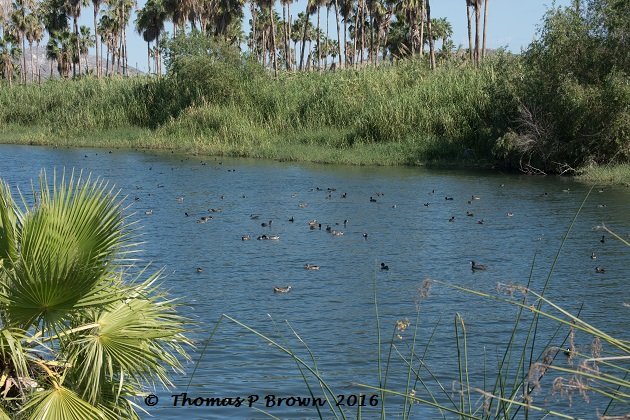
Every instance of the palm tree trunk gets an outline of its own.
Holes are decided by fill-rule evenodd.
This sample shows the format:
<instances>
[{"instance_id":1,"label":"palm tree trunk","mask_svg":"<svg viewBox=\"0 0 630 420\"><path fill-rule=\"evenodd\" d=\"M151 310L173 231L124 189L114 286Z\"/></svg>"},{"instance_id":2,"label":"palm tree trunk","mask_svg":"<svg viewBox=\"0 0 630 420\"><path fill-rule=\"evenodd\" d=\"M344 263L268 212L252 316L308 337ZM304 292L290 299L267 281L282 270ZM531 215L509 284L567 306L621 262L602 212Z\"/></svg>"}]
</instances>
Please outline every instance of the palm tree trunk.
<instances>
[{"instance_id":1,"label":"palm tree trunk","mask_svg":"<svg viewBox=\"0 0 630 420\"><path fill-rule=\"evenodd\" d=\"M289 46L288 35L288 29L287 31L288 23L286 17L286 10L284 6L285 5L282 5L283 17L283 35L284 39L283 39L285 59L285 66L288 72L290 69Z\"/></svg>"},{"instance_id":2,"label":"palm tree trunk","mask_svg":"<svg viewBox=\"0 0 630 420\"><path fill-rule=\"evenodd\" d=\"M374 19L372 7L368 7L368 18L370 22L370 40L368 57L368 61L371 61L373 65L374 63L375 65L374 54L374 27L375 19ZM373 5L373 2L370 3Z\"/></svg>"},{"instance_id":3,"label":"palm tree trunk","mask_svg":"<svg viewBox=\"0 0 630 420\"><path fill-rule=\"evenodd\" d=\"M321 8L318 4L317 9L317 38L316 42L318 57L317 69L321 71L321 60L322 62L321 53L320 40L321 36L320 31L320 10Z\"/></svg>"},{"instance_id":4,"label":"palm tree trunk","mask_svg":"<svg viewBox=\"0 0 630 420\"><path fill-rule=\"evenodd\" d=\"M476 0L475 3L475 64L479 66L480 54L480 20L481 16L480 3L481 0Z\"/></svg>"},{"instance_id":5,"label":"palm tree trunk","mask_svg":"<svg viewBox=\"0 0 630 420\"><path fill-rule=\"evenodd\" d=\"M31 83L34 83L34 74L35 76L34 65L33 54L32 43L33 42L29 41L29 48L31 59Z\"/></svg>"},{"instance_id":6,"label":"palm tree trunk","mask_svg":"<svg viewBox=\"0 0 630 420\"><path fill-rule=\"evenodd\" d=\"M421 8L419 17L420 19L420 37L419 41L420 55L422 57L424 53L424 27L426 8L426 1L428 0L421 0Z\"/></svg>"},{"instance_id":7,"label":"palm tree trunk","mask_svg":"<svg viewBox=\"0 0 630 420\"><path fill-rule=\"evenodd\" d=\"M338 59L338 64L340 68L343 68L341 50L340 24L339 20L338 5L338 1L334 0L335 15L336 19L337 33L337 37L338 43L337 47ZM344 45L344 50L345 48L345 43Z\"/></svg>"},{"instance_id":8,"label":"palm tree trunk","mask_svg":"<svg viewBox=\"0 0 630 420\"><path fill-rule=\"evenodd\" d=\"M355 70L357 67L358 44L359 28L358 24L361 11L361 0L358 0L356 13L355 18L354 34L353 41L353 54L352 59Z\"/></svg>"},{"instance_id":9,"label":"palm tree trunk","mask_svg":"<svg viewBox=\"0 0 630 420\"><path fill-rule=\"evenodd\" d=\"M482 58L485 58L486 54L486 47L487 31L488 9L488 1L490 0L485 0L484 3L484 10L483 31L482 52Z\"/></svg>"},{"instance_id":10,"label":"palm tree trunk","mask_svg":"<svg viewBox=\"0 0 630 420\"><path fill-rule=\"evenodd\" d=\"M291 70L293 65L293 55L290 49L290 44L292 32L292 19L290 9L291 0L290 0L288 1L287 2L287 14L288 18L287 33L287 40L288 56L289 70ZM294 49L294 54L295 52L295 47Z\"/></svg>"},{"instance_id":11,"label":"palm tree trunk","mask_svg":"<svg viewBox=\"0 0 630 420\"><path fill-rule=\"evenodd\" d=\"M277 57L276 50L275 29L273 7L274 0L269 2L269 9L271 25L271 36L272 46L271 46L274 71L274 77L277 77Z\"/></svg>"},{"instance_id":12,"label":"palm tree trunk","mask_svg":"<svg viewBox=\"0 0 630 420\"><path fill-rule=\"evenodd\" d=\"M73 16L73 22L76 39L76 51L78 58L77 62L78 66L78 72L80 76L81 74L81 67L80 52L79 37L78 22L78 18L77 16ZM76 76L76 71L74 71L72 76ZM74 56L73 58L73 65L74 63Z\"/></svg>"},{"instance_id":13,"label":"palm tree trunk","mask_svg":"<svg viewBox=\"0 0 630 420\"><path fill-rule=\"evenodd\" d=\"M303 34L302 41L301 54L299 68L300 72L303 68L303 64L304 60L305 49L307 33L309 18L309 6L308 1L310 0L307 0L307 3L305 13L305 21Z\"/></svg>"},{"instance_id":14,"label":"palm tree trunk","mask_svg":"<svg viewBox=\"0 0 630 420\"><path fill-rule=\"evenodd\" d=\"M23 32L22 35L22 52L23 64L23 68L21 72L22 74L21 79L23 79L23 83L26 84L27 80L26 63L26 57L25 36Z\"/></svg>"},{"instance_id":15,"label":"palm tree trunk","mask_svg":"<svg viewBox=\"0 0 630 420\"><path fill-rule=\"evenodd\" d=\"M252 17L252 38L250 41L250 50L256 57L259 62L260 62L260 57L259 59L258 52L256 34L256 20L257 14L255 9L255 5L254 0L250 1L250 5Z\"/></svg>"},{"instance_id":16,"label":"palm tree trunk","mask_svg":"<svg viewBox=\"0 0 630 420\"><path fill-rule=\"evenodd\" d=\"M361 58L361 62L360 63L362 67L364 61L365 41L365 21L366 19L365 14L366 4L365 0L359 0L362 2L361 15L361 55L360 53Z\"/></svg>"},{"instance_id":17,"label":"palm tree trunk","mask_svg":"<svg viewBox=\"0 0 630 420\"><path fill-rule=\"evenodd\" d=\"M468 27L469 52L469 59L472 63L473 61L473 48L472 27L471 4L469 4L469 0L466 0L467 15Z\"/></svg>"},{"instance_id":18,"label":"palm tree trunk","mask_svg":"<svg viewBox=\"0 0 630 420\"><path fill-rule=\"evenodd\" d=\"M426 0L426 13L428 38L429 42L430 61L431 69L435 71L436 65L435 56L434 43L432 29L431 17L430 12L430 0Z\"/></svg>"},{"instance_id":19,"label":"palm tree trunk","mask_svg":"<svg viewBox=\"0 0 630 420\"><path fill-rule=\"evenodd\" d=\"M99 60L99 38L97 20L98 10L96 4L94 4L93 21L95 37L95 44L96 74L97 78L101 78L101 69L100 71L101 66Z\"/></svg>"},{"instance_id":20,"label":"palm tree trunk","mask_svg":"<svg viewBox=\"0 0 630 420\"><path fill-rule=\"evenodd\" d=\"M347 66L348 64L348 54L347 35L347 22L345 18L344 19L344 66Z\"/></svg>"}]
</instances>

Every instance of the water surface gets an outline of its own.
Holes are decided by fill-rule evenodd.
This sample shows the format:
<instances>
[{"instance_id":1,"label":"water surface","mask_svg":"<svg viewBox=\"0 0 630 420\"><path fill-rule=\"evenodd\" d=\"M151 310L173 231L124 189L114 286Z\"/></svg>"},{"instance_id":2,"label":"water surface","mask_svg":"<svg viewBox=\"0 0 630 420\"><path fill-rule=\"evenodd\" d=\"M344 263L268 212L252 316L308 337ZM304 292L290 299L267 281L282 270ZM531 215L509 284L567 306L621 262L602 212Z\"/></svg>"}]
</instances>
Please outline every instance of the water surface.
<instances>
[{"instance_id":1,"label":"water surface","mask_svg":"<svg viewBox=\"0 0 630 420\"><path fill-rule=\"evenodd\" d=\"M199 324L191 335L199 344L192 357L200 362L187 393L191 396L226 398L259 395L256 407L264 410L264 395L307 397L311 394L294 362L264 340L224 319L206 349L205 340L224 313L263 332L310 362L305 343L314 356L320 373L338 395L374 394L357 384L379 385L375 295L380 318L383 359L387 358L392 338L398 352L409 357L419 307L416 344L435 380L423 369L422 377L436 393L435 378L457 399L457 350L454 338L454 316L461 313L467 330L471 385L482 388L484 371L490 376L510 335L516 308L434 284L428 298L422 299L419 291L425 279L435 279L495 294L498 284L525 284L531 276L532 289L542 290L562 241L583 201L584 205L567 238L551 276L547 296L575 313L582 304L582 318L611 334L628 339L630 251L597 228L604 223L628 239L630 231L630 190L619 186L596 187L585 201L590 186L569 179L467 171L447 171L407 168L351 167L197 157L141 152L11 146L0 146L0 177L26 191L41 169L77 168L101 176L120 188L141 226L144 242L142 257L156 268L165 267L164 286L187 304L183 311ZM228 415L244 418L266 418L250 407L172 407L172 395L185 391L195 364L190 363L185 377L176 377L173 391L158 390L159 403L147 411L157 418L223 418ZM408 370L394 349L386 386L403 392ZM551 378L545 381L533 401L550 409L568 409L568 400L551 394ZM268 412L280 418L317 417L317 412L293 407L271 407ZM594 396L588 406L575 397L571 413L592 418L599 402ZM541 324L538 351L543 351L556 325L546 321ZM411 413L414 418L436 417L436 410L416 405ZM393 397L387 400L387 413L398 417L403 400ZM578 334L575 340L581 353L590 353L590 337ZM364 418L377 418L379 411L366 405L362 410ZM407 331L394 331L396 320L411 320ZM489 266L486 271L472 272L470 259ZM273 286L293 286L289 294L274 294ZM563 328L551 344L560 346L569 329ZM311 230L306 222L316 219L323 229ZM427 391L417 383L415 394L427 399ZM280 236L280 240L255 240L263 234ZM320 265L319 271L304 270L304 264ZM315 381L309 381L315 395L322 396ZM342 236L332 236L325 227L344 232ZM357 409L345 407L346 415L354 417ZM213 216L207 223L196 223L203 216ZM604 275L594 272L598 265L606 268ZM387 271L379 270L382 261L390 267ZM242 235L251 235L251 241L241 241ZM260 226L272 219L271 227Z\"/></svg>"}]
</instances>

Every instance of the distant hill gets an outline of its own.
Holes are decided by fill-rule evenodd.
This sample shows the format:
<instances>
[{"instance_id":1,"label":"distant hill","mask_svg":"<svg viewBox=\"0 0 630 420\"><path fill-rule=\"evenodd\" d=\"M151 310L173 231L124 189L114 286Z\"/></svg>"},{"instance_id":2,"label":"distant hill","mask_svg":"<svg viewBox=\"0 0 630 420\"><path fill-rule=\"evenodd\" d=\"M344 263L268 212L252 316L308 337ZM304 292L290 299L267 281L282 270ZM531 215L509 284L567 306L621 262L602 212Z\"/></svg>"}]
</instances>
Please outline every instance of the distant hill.
<instances>
[{"instance_id":1,"label":"distant hill","mask_svg":"<svg viewBox=\"0 0 630 420\"><path fill-rule=\"evenodd\" d=\"M39 48L34 46L32 51L33 57L33 62L35 69L35 78L37 81L38 75L38 71L41 72L42 81L51 77L51 61L46 59L46 48L41 46ZM25 52L26 56L26 69L27 79L30 80L31 76L31 50L27 47ZM92 73L96 66L96 56L92 55L87 55L87 66L89 71ZM131 76L143 75L145 73L130 65L128 69L128 74ZM57 62L52 62L52 78L59 78L60 76L57 70ZM86 59L85 56L81 58L81 67L82 73L85 73ZM106 65L106 58L103 56L103 65ZM20 58L20 63L22 62Z\"/></svg>"}]
</instances>

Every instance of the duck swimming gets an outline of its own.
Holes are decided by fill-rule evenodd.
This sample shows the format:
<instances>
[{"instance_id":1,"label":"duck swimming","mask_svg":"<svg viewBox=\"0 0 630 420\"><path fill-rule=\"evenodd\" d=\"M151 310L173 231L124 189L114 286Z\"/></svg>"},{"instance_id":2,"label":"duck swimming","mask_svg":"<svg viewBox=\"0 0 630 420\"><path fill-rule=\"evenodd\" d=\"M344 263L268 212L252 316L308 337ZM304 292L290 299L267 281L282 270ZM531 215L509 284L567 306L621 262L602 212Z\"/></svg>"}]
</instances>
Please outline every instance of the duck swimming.
<instances>
[{"instance_id":1,"label":"duck swimming","mask_svg":"<svg viewBox=\"0 0 630 420\"><path fill-rule=\"evenodd\" d=\"M597 273L605 273L605 269L603 267L599 266L595 267L596 274Z\"/></svg>"},{"instance_id":2,"label":"duck swimming","mask_svg":"<svg viewBox=\"0 0 630 420\"><path fill-rule=\"evenodd\" d=\"M274 293L289 293L292 288L293 287L289 285L285 287L274 286L273 289Z\"/></svg>"},{"instance_id":3,"label":"duck swimming","mask_svg":"<svg viewBox=\"0 0 630 420\"><path fill-rule=\"evenodd\" d=\"M318 270L321 268L317 265L309 264L305 264L304 267L305 269L310 270Z\"/></svg>"},{"instance_id":4,"label":"duck swimming","mask_svg":"<svg viewBox=\"0 0 630 420\"><path fill-rule=\"evenodd\" d=\"M241 241L247 241L251 239L250 235L243 235L241 239L243 240Z\"/></svg>"},{"instance_id":5,"label":"duck swimming","mask_svg":"<svg viewBox=\"0 0 630 420\"><path fill-rule=\"evenodd\" d=\"M388 264L387 266L384 262L383 263L382 261L380 268L382 270L389 270Z\"/></svg>"},{"instance_id":6,"label":"duck swimming","mask_svg":"<svg viewBox=\"0 0 630 420\"><path fill-rule=\"evenodd\" d=\"M485 270L487 269L486 265L481 264L477 264L476 262L471 260L470 262L471 264L471 269L474 270Z\"/></svg>"}]
</instances>

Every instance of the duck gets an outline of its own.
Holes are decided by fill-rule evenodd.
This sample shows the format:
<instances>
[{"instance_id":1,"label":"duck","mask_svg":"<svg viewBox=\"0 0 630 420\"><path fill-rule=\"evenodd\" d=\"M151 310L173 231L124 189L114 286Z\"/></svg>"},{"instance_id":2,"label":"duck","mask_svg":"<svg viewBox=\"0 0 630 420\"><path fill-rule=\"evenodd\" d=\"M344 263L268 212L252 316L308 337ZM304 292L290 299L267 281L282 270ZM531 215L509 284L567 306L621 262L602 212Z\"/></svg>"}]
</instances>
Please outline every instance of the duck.
<instances>
[{"instance_id":1,"label":"duck","mask_svg":"<svg viewBox=\"0 0 630 420\"><path fill-rule=\"evenodd\" d=\"M345 234L341 231L334 230L330 233L334 236L342 236Z\"/></svg>"},{"instance_id":2,"label":"duck","mask_svg":"<svg viewBox=\"0 0 630 420\"><path fill-rule=\"evenodd\" d=\"M596 252L592 252L591 257L589 258L594 259L598 258L597 257L595 253Z\"/></svg>"},{"instance_id":3,"label":"duck","mask_svg":"<svg viewBox=\"0 0 630 420\"><path fill-rule=\"evenodd\" d=\"M309 205L306 203L301 202L301 203L298 204L298 207L301 208L305 208Z\"/></svg>"},{"instance_id":4,"label":"duck","mask_svg":"<svg viewBox=\"0 0 630 420\"><path fill-rule=\"evenodd\" d=\"M310 220L306 223L310 226L316 226L318 223L316 219L311 219L313 220Z\"/></svg>"},{"instance_id":5,"label":"duck","mask_svg":"<svg viewBox=\"0 0 630 420\"><path fill-rule=\"evenodd\" d=\"M454 222L455 220L455 216L451 216L451 219L450 217L449 222Z\"/></svg>"},{"instance_id":6,"label":"duck","mask_svg":"<svg viewBox=\"0 0 630 420\"><path fill-rule=\"evenodd\" d=\"M188 212L184 212L185 217L189 217L189 213Z\"/></svg>"},{"instance_id":7,"label":"duck","mask_svg":"<svg viewBox=\"0 0 630 420\"><path fill-rule=\"evenodd\" d=\"M276 286L274 287L273 288L274 293L287 293L291 291L292 287L293 286L289 285L285 287Z\"/></svg>"},{"instance_id":8,"label":"duck","mask_svg":"<svg viewBox=\"0 0 630 420\"><path fill-rule=\"evenodd\" d=\"M481 224L480 225L484 224L484 219L481 219L477 221L477 224Z\"/></svg>"},{"instance_id":9,"label":"duck","mask_svg":"<svg viewBox=\"0 0 630 420\"><path fill-rule=\"evenodd\" d=\"M596 274L597 273L605 273L605 269L603 267L599 266L595 267Z\"/></svg>"},{"instance_id":10,"label":"duck","mask_svg":"<svg viewBox=\"0 0 630 420\"><path fill-rule=\"evenodd\" d=\"M347 198L347 194L345 191L341 196L341 198L345 198L343 199Z\"/></svg>"},{"instance_id":11,"label":"duck","mask_svg":"<svg viewBox=\"0 0 630 420\"><path fill-rule=\"evenodd\" d=\"M514 213L512 212L507 212L506 215L508 217L513 217Z\"/></svg>"},{"instance_id":12,"label":"duck","mask_svg":"<svg viewBox=\"0 0 630 420\"><path fill-rule=\"evenodd\" d=\"M279 240L280 238L280 236L276 235L270 235L266 238L269 240Z\"/></svg>"},{"instance_id":13,"label":"duck","mask_svg":"<svg viewBox=\"0 0 630 420\"><path fill-rule=\"evenodd\" d=\"M383 262L381 262L380 269L383 270L389 270L389 266L387 265Z\"/></svg>"},{"instance_id":14,"label":"duck","mask_svg":"<svg viewBox=\"0 0 630 420\"><path fill-rule=\"evenodd\" d=\"M146 212L145 210L145 215L151 215L153 214L153 210L147 210Z\"/></svg>"},{"instance_id":15,"label":"duck","mask_svg":"<svg viewBox=\"0 0 630 420\"><path fill-rule=\"evenodd\" d=\"M571 349L572 348L568 347L563 351L564 355L569 356L571 355Z\"/></svg>"},{"instance_id":16,"label":"duck","mask_svg":"<svg viewBox=\"0 0 630 420\"><path fill-rule=\"evenodd\" d=\"M197 223L205 223L213 218L210 216L202 216L198 221L197 219Z\"/></svg>"},{"instance_id":17,"label":"duck","mask_svg":"<svg viewBox=\"0 0 630 420\"><path fill-rule=\"evenodd\" d=\"M265 234L259 236L258 235L257 240L267 240L268 238L269 237Z\"/></svg>"},{"instance_id":18,"label":"duck","mask_svg":"<svg viewBox=\"0 0 630 420\"><path fill-rule=\"evenodd\" d=\"M321 268L317 265L309 264L305 264L304 267L307 270L318 270Z\"/></svg>"},{"instance_id":19,"label":"duck","mask_svg":"<svg viewBox=\"0 0 630 420\"><path fill-rule=\"evenodd\" d=\"M363 235L362 235L365 240L369 239L368 238L368 233L366 232L364 232Z\"/></svg>"},{"instance_id":20,"label":"duck","mask_svg":"<svg viewBox=\"0 0 630 420\"><path fill-rule=\"evenodd\" d=\"M445 200L447 200L452 201L453 199L453 197L451 197L445 196Z\"/></svg>"},{"instance_id":21,"label":"duck","mask_svg":"<svg viewBox=\"0 0 630 420\"><path fill-rule=\"evenodd\" d=\"M600 243L603 243L601 244L605 243L605 235L602 235L602 238L600 239Z\"/></svg>"},{"instance_id":22,"label":"duck","mask_svg":"<svg viewBox=\"0 0 630 420\"><path fill-rule=\"evenodd\" d=\"M475 216L474 215L472 212L468 211L466 213L467 216L471 217Z\"/></svg>"},{"instance_id":23,"label":"duck","mask_svg":"<svg viewBox=\"0 0 630 420\"><path fill-rule=\"evenodd\" d=\"M375 202L378 201L371 196L370 197L370 202Z\"/></svg>"},{"instance_id":24,"label":"duck","mask_svg":"<svg viewBox=\"0 0 630 420\"><path fill-rule=\"evenodd\" d=\"M427 202L427 203L422 204L426 207L429 207L430 203Z\"/></svg>"},{"instance_id":25,"label":"duck","mask_svg":"<svg viewBox=\"0 0 630 420\"><path fill-rule=\"evenodd\" d=\"M477 264L476 262L471 260L470 262L471 264L471 269L474 270L485 270L487 269L486 265L481 264Z\"/></svg>"},{"instance_id":26,"label":"duck","mask_svg":"<svg viewBox=\"0 0 630 420\"><path fill-rule=\"evenodd\" d=\"M480 200L480 197L475 195L472 195L471 198L471 200Z\"/></svg>"},{"instance_id":27,"label":"duck","mask_svg":"<svg viewBox=\"0 0 630 420\"><path fill-rule=\"evenodd\" d=\"M295 221L293 216L287 220L290 222L293 223Z\"/></svg>"},{"instance_id":28,"label":"duck","mask_svg":"<svg viewBox=\"0 0 630 420\"><path fill-rule=\"evenodd\" d=\"M316 230L317 229L321 230L321 225L322 227L321 222L320 224L312 225L311 225L308 227L312 230Z\"/></svg>"},{"instance_id":29,"label":"duck","mask_svg":"<svg viewBox=\"0 0 630 420\"><path fill-rule=\"evenodd\" d=\"M332 230L331 226L329 225L328 224L325 230L328 232L331 232Z\"/></svg>"},{"instance_id":30,"label":"duck","mask_svg":"<svg viewBox=\"0 0 630 420\"><path fill-rule=\"evenodd\" d=\"M203 272L203 268L199 267L197 267L196 270L197 273L199 273Z\"/></svg>"},{"instance_id":31,"label":"duck","mask_svg":"<svg viewBox=\"0 0 630 420\"><path fill-rule=\"evenodd\" d=\"M264 227L271 227L272 221L272 220L267 221L269 222L265 222L261 223L261 226Z\"/></svg>"},{"instance_id":32,"label":"duck","mask_svg":"<svg viewBox=\"0 0 630 420\"><path fill-rule=\"evenodd\" d=\"M250 214L250 219L255 220L259 219L260 215L258 214Z\"/></svg>"},{"instance_id":33,"label":"duck","mask_svg":"<svg viewBox=\"0 0 630 420\"><path fill-rule=\"evenodd\" d=\"M247 241L251 239L250 235L243 235L241 239L243 240L241 241Z\"/></svg>"},{"instance_id":34,"label":"duck","mask_svg":"<svg viewBox=\"0 0 630 420\"><path fill-rule=\"evenodd\" d=\"M182 203L184 201L184 197L182 196L178 196L177 198L176 196L176 200L178 203Z\"/></svg>"}]
</instances>

